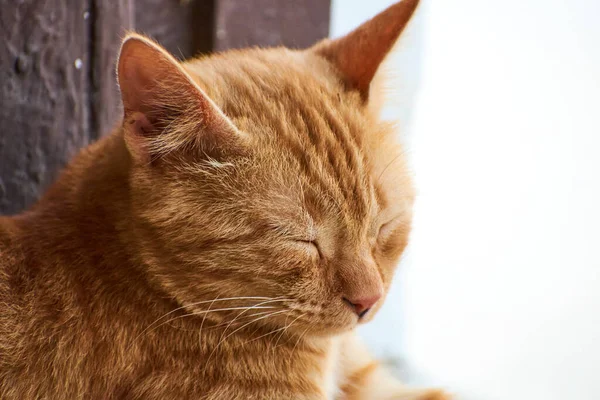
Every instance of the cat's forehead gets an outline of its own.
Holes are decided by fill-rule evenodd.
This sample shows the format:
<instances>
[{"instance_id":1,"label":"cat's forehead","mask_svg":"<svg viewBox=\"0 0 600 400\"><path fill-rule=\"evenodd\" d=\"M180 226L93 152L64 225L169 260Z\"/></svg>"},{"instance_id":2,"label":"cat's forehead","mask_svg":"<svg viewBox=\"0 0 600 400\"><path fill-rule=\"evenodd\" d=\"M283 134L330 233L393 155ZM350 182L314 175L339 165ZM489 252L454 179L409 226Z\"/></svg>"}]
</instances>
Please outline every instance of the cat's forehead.
<instances>
[{"instance_id":1,"label":"cat's forehead","mask_svg":"<svg viewBox=\"0 0 600 400\"><path fill-rule=\"evenodd\" d=\"M312 53L281 48L232 51L190 62L186 66L200 85L231 120L251 121L255 125L272 125L284 117L287 125L298 123L295 119L304 117L306 113L312 111L333 113L346 120L361 119L359 96L346 93L339 77L326 60Z\"/></svg>"},{"instance_id":2,"label":"cat's forehead","mask_svg":"<svg viewBox=\"0 0 600 400\"><path fill-rule=\"evenodd\" d=\"M343 86L329 64L318 56L282 48L276 49L229 52L220 56L200 60L188 67L200 84L238 128L259 139L272 168L279 168L286 179L303 184L302 197L313 208L311 212L316 215L335 212L337 216L355 225L358 221L368 221L376 206L377 192L371 179L363 137L370 131L360 96L345 93Z\"/></svg>"}]
</instances>

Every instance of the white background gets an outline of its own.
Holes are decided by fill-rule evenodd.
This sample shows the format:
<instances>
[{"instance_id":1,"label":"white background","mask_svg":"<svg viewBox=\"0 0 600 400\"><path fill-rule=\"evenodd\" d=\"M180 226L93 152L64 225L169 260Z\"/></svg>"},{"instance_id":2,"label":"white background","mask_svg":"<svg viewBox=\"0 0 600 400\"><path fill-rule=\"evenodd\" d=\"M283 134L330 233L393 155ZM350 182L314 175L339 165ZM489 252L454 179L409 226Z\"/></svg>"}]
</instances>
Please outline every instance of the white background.
<instances>
[{"instance_id":1,"label":"white background","mask_svg":"<svg viewBox=\"0 0 600 400\"><path fill-rule=\"evenodd\" d=\"M517 1L467 0L428 0L422 5L418 18L391 64L399 76L393 83L394 99L386 111L400 117L419 192L413 239L394 290L381 314L362 332L377 354L404 356L417 382L431 382L449 387L466 399L498 400L600 400L600 0L525 0ZM336 0L333 5L332 36L340 36L393 1Z\"/></svg>"}]
</instances>

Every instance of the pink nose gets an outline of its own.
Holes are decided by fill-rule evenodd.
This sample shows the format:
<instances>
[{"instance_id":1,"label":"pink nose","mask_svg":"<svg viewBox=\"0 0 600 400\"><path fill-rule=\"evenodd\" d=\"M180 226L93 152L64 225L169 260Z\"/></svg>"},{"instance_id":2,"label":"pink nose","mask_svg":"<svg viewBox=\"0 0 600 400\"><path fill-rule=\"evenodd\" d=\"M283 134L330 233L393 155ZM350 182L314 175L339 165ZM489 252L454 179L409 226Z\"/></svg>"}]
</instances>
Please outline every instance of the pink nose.
<instances>
[{"instance_id":1,"label":"pink nose","mask_svg":"<svg viewBox=\"0 0 600 400\"><path fill-rule=\"evenodd\" d=\"M346 303L350 305L358 316L360 318L367 314L368 312L382 296L379 293L378 295L362 298L353 299L349 299L345 297L343 299Z\"/></svg>"}]
</instances>

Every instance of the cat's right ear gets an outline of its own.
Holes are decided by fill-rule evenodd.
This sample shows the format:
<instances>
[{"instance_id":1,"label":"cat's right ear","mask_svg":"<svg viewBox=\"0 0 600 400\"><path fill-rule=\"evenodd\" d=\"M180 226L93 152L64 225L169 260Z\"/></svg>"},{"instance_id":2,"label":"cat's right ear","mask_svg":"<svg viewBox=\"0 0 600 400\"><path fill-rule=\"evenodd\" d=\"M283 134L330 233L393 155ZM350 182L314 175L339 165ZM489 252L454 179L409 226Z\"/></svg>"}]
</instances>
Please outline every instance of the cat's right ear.
<instances>
[{"instance_id":1,"label":"cat's right ear","mask_svg":"<svg viewBox=\"0 0 600 400\"><path fill-rule=\"evenodd\" d=\"M352 91L358 91L365 102L369 97L370 86L380 66L410 21L419 4L419 0L402 0L392 5L374 17L343 37L333 40L324 40L313 46L312 50L332 63L339 73L346 88Z\"/></svg>"},{"instance_id":2,"label":"cat's right ear","mask_svg":"<svg viewBox=\"0 0 600 400\"><path fill-rule=\"evenodd\" d=\"M198 148L208 154L239 145L242 135L230 120L194 81L184 69L181 64L164 49L153 41L141 35L131 34L124 39L117 64L117 73L124 109L124 120L123 125L125 140L128 148L133 155L144 160L150 160L166 153L182 148Z\"/></svg>"}]
</instances>

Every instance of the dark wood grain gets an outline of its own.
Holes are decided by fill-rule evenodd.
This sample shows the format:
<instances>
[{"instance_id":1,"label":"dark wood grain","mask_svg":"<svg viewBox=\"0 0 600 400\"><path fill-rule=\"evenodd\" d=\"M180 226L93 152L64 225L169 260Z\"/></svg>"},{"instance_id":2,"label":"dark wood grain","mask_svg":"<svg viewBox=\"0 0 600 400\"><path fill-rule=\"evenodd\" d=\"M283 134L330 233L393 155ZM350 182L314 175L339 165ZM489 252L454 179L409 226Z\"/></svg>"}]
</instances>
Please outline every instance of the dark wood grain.
<instances>
[{"instance_id":1,"label":"dark wood grain","mask_svg":"<svg viewBox=\"0 0 600 400\"><path fill-rule=\"evenodd\" d=\"M183 60L201 53L210 52L212 48L214 4L215 0L137 0L135 4L135 27L137 31L148 35L156 40L176 57Z\"/></svg>"},{"instance_id":2,"label":"dark wood grain","mask_svg":"<svg viewBox=\"0 0 600 400\"><path fill-rule=\"evenodd\" d=\"M91 130L94 138L109 133L122 115L122 107L116 79L116 61L122 40L128 30L133 30L134 22L133 0L92 0L88 17L90 22L90 50L92 67L90 76L91 92Z\"/></svg>"},{"instance_id":3,"label":"dark wood grain","mask_svg":"<svg viewBox=\"0 0 600 400\"><path fill-rule=\"evenodd\" d=\"M330 15L330 0L217 0L216 5L214 50L218 51L222 50L252 46L275 46L282 45L293 48L305 48L319 40L328 36Z\"/></svg>"},{"instance_id":4,"label":"dark wood grain","mask_svg":"<svg viewBox=\"0 0 600 400\"><path fill-rule=\"evenodd\" d=\"M0 8L0 213L14 213L33 203L42 191L54 178L57 172L72 156L76 151L90 141L87 74L89 66L87 25L83 15L86 10L86 3L77 1L67 2L60 0L25 0L21 1L3 0Z\"/></svg>"}]
</instances>

